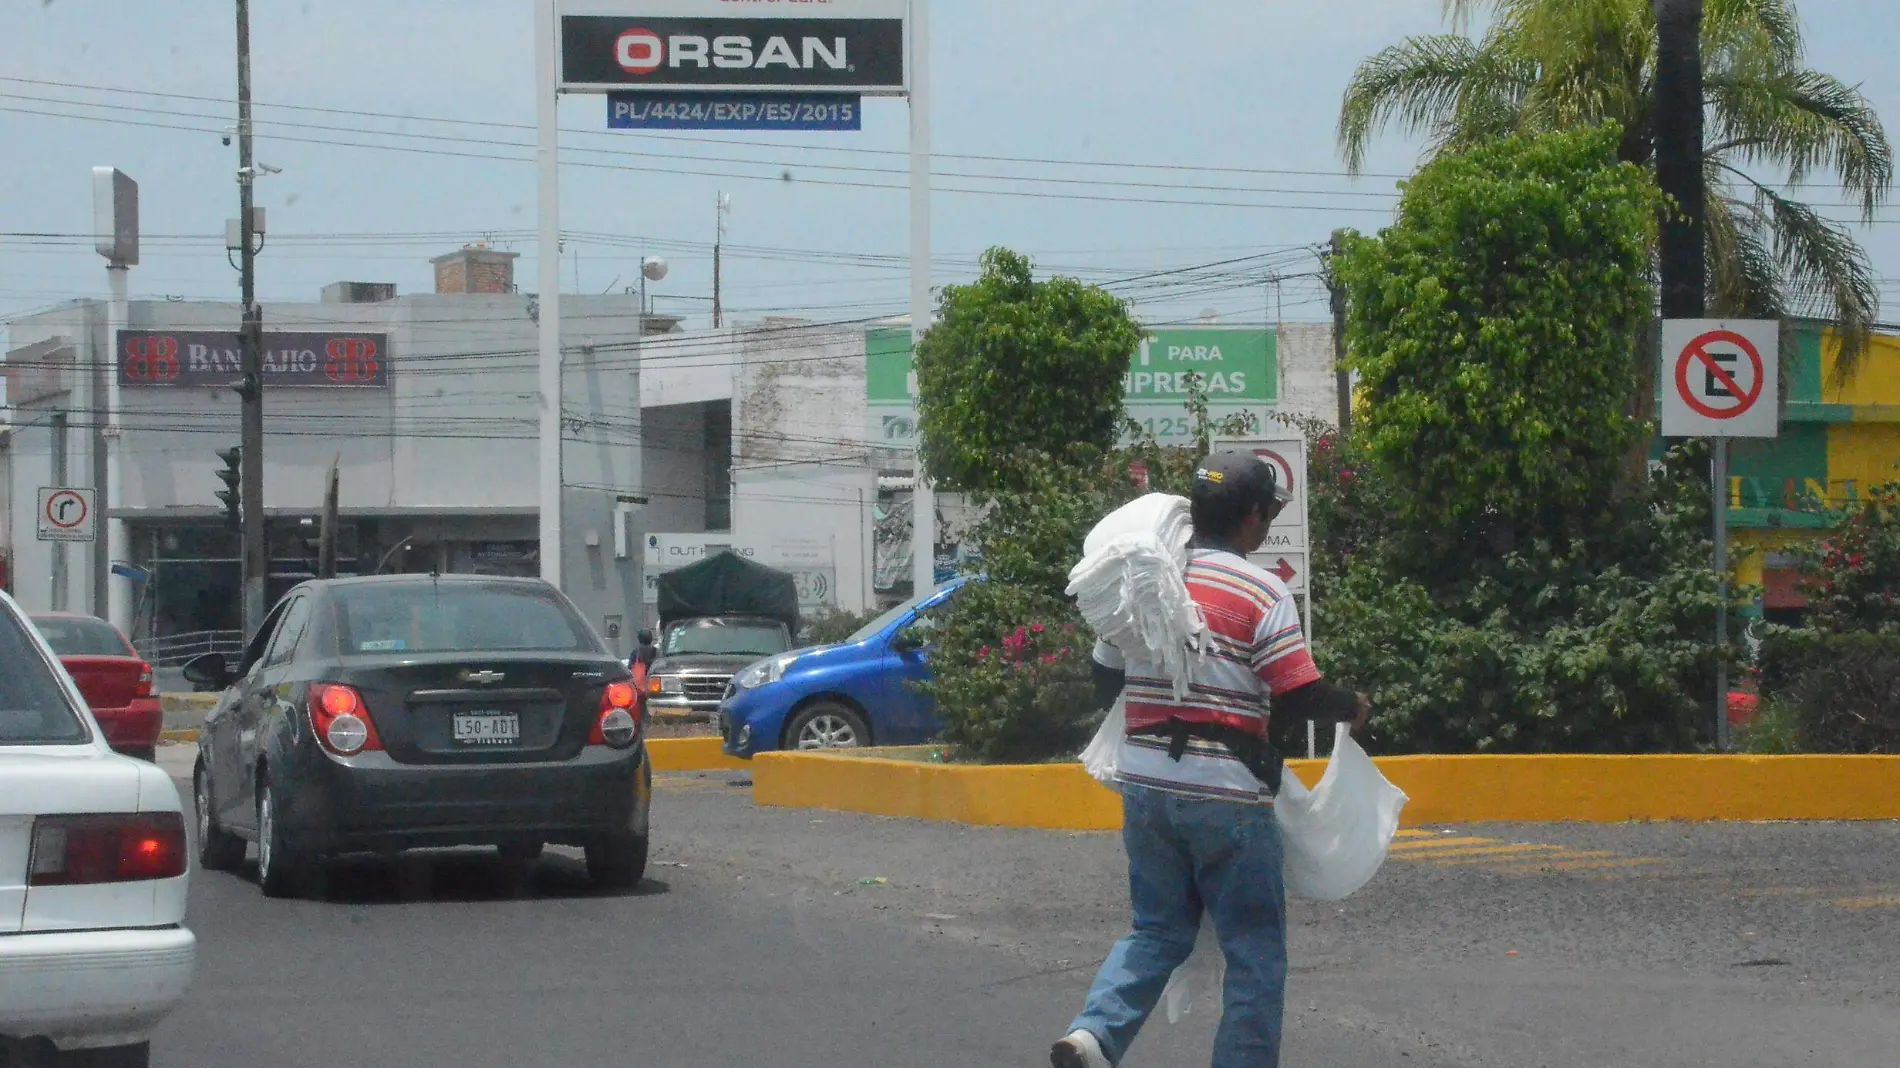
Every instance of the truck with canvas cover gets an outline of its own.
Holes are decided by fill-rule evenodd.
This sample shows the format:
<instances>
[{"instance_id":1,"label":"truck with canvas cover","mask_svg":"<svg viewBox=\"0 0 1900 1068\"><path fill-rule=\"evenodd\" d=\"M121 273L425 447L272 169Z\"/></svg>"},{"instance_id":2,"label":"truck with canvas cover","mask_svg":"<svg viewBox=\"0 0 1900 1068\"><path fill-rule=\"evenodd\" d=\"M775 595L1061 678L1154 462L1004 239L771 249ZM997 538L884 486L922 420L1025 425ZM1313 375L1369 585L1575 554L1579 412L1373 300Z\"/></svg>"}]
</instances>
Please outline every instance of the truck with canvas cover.
<instances>
[{"instance_id":1,"label":"truck with canvas cover","mask_svg":"<svg viewBox=\"0 0 1900 1068\"><path fill-rule=\"evenodd\" d=\"M711 718L715 713L734 673L753 662L789 650L799 625L798 596L794 576L726 551L658 578L659 639L660 657L648 671L648 708L654 714Z\"/></svg>"}]
</instances>

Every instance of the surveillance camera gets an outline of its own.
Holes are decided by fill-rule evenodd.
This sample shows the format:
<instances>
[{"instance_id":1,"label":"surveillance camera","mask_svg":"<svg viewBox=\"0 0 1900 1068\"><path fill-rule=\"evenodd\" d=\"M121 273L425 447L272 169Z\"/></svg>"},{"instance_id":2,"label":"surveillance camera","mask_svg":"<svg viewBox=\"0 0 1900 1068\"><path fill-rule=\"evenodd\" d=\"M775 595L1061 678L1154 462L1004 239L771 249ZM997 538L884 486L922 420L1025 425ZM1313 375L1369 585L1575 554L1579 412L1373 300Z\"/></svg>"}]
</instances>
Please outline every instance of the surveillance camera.
<instances>
[{"instance_id":1,"label":"surveillance camera","mask_svg":"<svg viewBox=\"0 0 1900 1068\"><path fill-rule=\"evenodd\" d=\"M232 136L228 133L221 134L221 141L224 146L229 147L232 142Z\"/></svg>"}]
</instances>

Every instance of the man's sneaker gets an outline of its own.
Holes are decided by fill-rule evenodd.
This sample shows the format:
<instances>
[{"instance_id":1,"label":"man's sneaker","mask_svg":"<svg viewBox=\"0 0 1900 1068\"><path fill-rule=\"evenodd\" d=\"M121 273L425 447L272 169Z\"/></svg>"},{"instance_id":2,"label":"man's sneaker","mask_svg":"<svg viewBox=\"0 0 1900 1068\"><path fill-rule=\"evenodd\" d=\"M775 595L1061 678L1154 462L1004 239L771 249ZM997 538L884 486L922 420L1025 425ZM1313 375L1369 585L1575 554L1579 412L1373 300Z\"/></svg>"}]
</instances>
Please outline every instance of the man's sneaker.
<instances>
[{"instance_id":1,"label":"man's sneaker","mask_svg":"<svg viewBox=\"0 0 1900 1068\"><path fill-rule=\"evenodd\" d=\"M1114 1068L1100 1047L1098 1039L1090 1031L1078 1029L1053 1045L1050 1055L1050 1061L1053 1068Z\"/></svg>"}]
</instances>

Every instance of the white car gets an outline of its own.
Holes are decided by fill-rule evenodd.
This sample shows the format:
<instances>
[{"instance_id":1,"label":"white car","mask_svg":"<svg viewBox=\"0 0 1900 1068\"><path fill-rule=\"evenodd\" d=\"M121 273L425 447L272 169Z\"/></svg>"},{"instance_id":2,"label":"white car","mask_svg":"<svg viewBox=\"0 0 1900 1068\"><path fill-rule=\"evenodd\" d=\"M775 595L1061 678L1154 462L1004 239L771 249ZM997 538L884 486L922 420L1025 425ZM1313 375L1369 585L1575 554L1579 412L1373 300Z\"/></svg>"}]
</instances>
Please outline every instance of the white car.
<instances>
[{"instance_id":1,"label":"white car","mask_svg":"<svg viewBox=\"0 0 1900 1068\"><path fill-rule=\"evenodd\" d=\"M151 1031L182 1000L195 965L195 937L183 926L189 865L187 836L178 790L159 767L113 753L72 680L14 602L0 592L0 1062L118 1068L141 1068L149 1064Z\"/></svg>"}]
</instances>

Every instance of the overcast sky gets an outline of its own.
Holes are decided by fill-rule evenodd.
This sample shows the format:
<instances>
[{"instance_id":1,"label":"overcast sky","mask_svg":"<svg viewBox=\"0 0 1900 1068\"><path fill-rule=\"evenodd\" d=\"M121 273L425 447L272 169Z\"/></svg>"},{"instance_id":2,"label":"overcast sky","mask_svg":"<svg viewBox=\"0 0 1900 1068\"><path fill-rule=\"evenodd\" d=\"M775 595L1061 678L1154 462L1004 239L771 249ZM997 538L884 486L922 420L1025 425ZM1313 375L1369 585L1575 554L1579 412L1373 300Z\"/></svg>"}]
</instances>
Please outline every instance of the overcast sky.
<instances>
[{"instance_id":1,"label":"overcast sky","mask_svg":"<svg viewBox=\"0 0 1900 1068\"><path fill-rule=\"evenodd\" d=\"M1344 177L1333 137L1340 93L1357 61L1406 35L1441 30L1440 0L934 0L937 282L967 279L982 248L999 243L1030 253L1042 267L1102 280L1255 256L1182 285L1123 286L1150 323L1217 310L1225 322L1260 321L1275 297L1265 278L1313 271L1312 247L1341 225L1375 230L1390 213L1395 176L1414 164L1419 146L1384 138L1359 180ZM481 239L523 253L517 279L534 288L533 0L256 0L252 19L259 158L285 170L259 182L272 236L259 264L265 300L312 299L331 280L395 281L404 293L431 290L430 257ZM238 282L222 251L223 220L236 215L235 154L217 134L234 121L234 28L232 0L0 0L0 316L105 292L102 261L91 248L91 166L114 164L140 181L146 248L130 284L136 298L236 299ZM870 100L862 133L657 136L606 131L604 98L579 95L562 102L564 229L571 233L562 289L602 292L632 284L642 250L666 256L674 273L654 288L660 307L705 323L717 192L732 195L725 277L730 315L796 314L827 322L903 312L907 293L906 105L896 99ZM1892 60L1900 6L1878 0L1807 0L1802 5L1813 66L1862 85L1890 125L1900 125L1900 69ZM1899 208L1860 234L1883 277L1900 275ZM1291 277L1276 294L1287 321L1325 317L1311 278ZM1838 191L1813 190L1810 199L1838 205Z\"/></svg>"}]
</instances>

